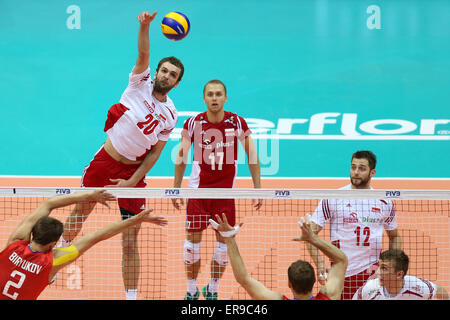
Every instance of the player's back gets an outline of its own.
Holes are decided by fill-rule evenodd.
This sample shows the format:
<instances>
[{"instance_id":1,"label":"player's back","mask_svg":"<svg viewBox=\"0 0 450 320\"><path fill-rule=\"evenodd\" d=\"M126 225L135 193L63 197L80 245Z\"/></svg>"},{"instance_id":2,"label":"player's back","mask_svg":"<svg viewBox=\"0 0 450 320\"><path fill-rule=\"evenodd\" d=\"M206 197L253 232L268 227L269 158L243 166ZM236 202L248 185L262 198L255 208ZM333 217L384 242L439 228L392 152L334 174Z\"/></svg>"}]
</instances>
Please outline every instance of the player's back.
<instances>
[{"instance_id":1,"label":"player's back","mask_svg":"<svg viewBox=\"0 0 450 320\"><path fill-rule=\"evenodd\" d=\"M52 252L34 252L30 249L28 241L15 241L6 247L0 254L0 300L35 300L49 283L49 276L53 262L53 256Z\"/></svg>"}]
</instances>

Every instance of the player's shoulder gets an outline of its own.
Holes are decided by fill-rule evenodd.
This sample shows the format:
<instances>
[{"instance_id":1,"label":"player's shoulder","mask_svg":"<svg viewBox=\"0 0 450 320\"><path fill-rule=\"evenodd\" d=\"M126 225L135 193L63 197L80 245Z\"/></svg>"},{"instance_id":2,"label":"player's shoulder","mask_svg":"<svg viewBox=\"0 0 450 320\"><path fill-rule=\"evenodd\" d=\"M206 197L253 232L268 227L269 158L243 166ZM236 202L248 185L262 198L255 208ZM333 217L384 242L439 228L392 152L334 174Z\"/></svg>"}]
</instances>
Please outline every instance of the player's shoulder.
<instances>
[{"instance_id":1,"label":"player's shoulder","mask_svg":"<svg viewBox=\"0 0 450 320\"><path fill-rule=\"evenodd\" d=\"M195 121L206 121L206 112L203 112L193 115L186 119L184 123L185 125L190 123L191 124L193 125Z\"/></svg>"},{"instance_id":2,"label":"player's shoulder","mask_svg":"<svg viewBox=\"0 0 450 320\"><path fill-rule=\"evenodd\" d=\"M380 289L381 288L380 283L378 278L374 278L376 279L371 279L366 282L363 286L359 288L356 294L358 295L358 299L365 299L363 300L371 299L378 295L379 295Z\"/></svg>"},{"instance_id":3,"label":"player's shoulder","mask_svg":"<svg viewBox=\"0 0 450 320\"><path fill-rule=\"evenodd\" d=\"M161 109L162 111L166 116L169 122L169 123L174 122L176 123L178 119L178 112L175 106L172 101L169 97L167 97L167 101L164 103L162 103Z\"/></svg>"},{"instance_id":4,"label":"player's shoulder","mask_svg":"<svg viewBox=\"0 0 450 320\"><path fill-rule=\"evenodd\" d=\"M23 240L18 239L14 240L7 245L6 248L16 248L23 247L27 246L30 242L26 240Z\"/></svg>"},{"instance_id":5,"label":"player's shoulder","mask_svg":"<svg viewBox=\"0 0 450 320\"><path fill-rule=\"evenodd\" d=\"M404 283L404 288L417 294L421 294L422 295L432 293L435 291L436 285L430 281L429 280L417 277L415 276L407 275L404 277L405 285Z\"/></svg>"}]
</instances>

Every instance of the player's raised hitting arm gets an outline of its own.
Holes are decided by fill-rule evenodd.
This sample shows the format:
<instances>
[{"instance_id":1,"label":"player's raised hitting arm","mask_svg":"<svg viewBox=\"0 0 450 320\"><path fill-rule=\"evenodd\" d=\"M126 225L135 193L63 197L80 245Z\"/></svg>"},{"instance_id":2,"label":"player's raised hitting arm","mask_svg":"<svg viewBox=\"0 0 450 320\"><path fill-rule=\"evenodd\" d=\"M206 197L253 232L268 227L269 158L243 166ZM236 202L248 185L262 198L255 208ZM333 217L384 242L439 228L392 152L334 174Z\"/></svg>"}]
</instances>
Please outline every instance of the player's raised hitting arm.
<instances>
[{"instance_id":1,"label":"player's raised hitting arm","mask_svg":"<svg viewBox=\"0 0 450 320\"><path fill-rule=\"evenodd\" d=\"M151 14L145 11L139 14L137 18L140 23L140 26L138 36L138 57L134 68L132 73L138 74L142 73L148 68L149 64L150 49L149 30L150 23L153 21L157 13L156 11Z\"/></svg>"}]
</instances>

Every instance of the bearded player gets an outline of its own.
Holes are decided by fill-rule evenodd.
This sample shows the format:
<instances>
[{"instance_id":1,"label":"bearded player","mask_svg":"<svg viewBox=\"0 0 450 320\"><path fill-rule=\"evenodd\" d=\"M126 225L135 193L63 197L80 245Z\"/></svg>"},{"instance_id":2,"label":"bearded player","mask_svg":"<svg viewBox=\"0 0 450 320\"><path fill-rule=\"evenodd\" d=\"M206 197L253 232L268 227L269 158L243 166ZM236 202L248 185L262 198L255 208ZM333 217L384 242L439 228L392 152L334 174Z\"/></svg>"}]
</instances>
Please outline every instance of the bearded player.
<instances>
[{"instance_id":1,"label":"bearded player","mask_svg":"<svg viewBox=\"0 0 450 320\"><path fill-rule=\"evenodd\" d=\"M140 24L138 36L138 57L136 63L129 76L129 82L118 104L113 105L108 112L104 130L107 134L107 139L88 166L85 167L82 178L82 187L135 187L142 188L146 187L145 176L158 160L171 132L177 123L177 111L172 101L167 95L171 89L177 87L184 73L184 66L176 57L163 58L158 65L152 81L149 66L150 47L149 42L149 27L157 13L142 12L137 18ZM127 230L123 235L122 247L123 255L122 271L127 300L135 300L137 296L137 291L140 268L140 261L137 243L137 237L139 230L139 226ZM65 224L62 245L66 246L75 238L80 231L83 223L94 208L95 203L77 204ZM145 209L145 199L118 199L121 214L123 219L127 219Z\"/></svg>"},{"instance_id":2,"label":"bearded player","mask_svg":"<svg viewBox=\"0 0 450 320\"><path fill-rule=\"evenodd\" d=\"M319 233L327 223L330 223L330 230L331 242L345 253L349 260L342 296L342 300L350 300L358 288L362 286L370 277L374 276L377 269L378 260L382 247L383 230L385 230L389 239L389 249L401 249L401 239L397 227L395 206L391 200L371 200L325 199L320 201L311 219L311 225L314 232ZM352 156L350 170L350 184L340 189L372 189L371 180L376 172L376 156L370 151L357 151ZM316 248L307 244L310 254L316 266L319 282L323 284L325 282L328 269Z\"/></svg>"}]
</instances>

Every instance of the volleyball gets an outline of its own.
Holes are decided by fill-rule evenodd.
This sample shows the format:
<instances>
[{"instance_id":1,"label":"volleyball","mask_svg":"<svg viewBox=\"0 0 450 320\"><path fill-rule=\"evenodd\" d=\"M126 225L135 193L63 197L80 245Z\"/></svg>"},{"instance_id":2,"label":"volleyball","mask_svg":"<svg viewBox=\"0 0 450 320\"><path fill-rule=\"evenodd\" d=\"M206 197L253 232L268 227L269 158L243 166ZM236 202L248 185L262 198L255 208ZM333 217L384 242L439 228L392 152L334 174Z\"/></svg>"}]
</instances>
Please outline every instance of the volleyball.
<instances>
[{"instance_id":1,"label":"volleyball","mask_svg":"<svg viewBox=\"0 0 450 320\"><path fill-rule=\"evenodd\" d=\"M171 12L164 16L161 25L162 33L169 39L175 41L181 40L185 38L188 34L190 30L190 22L186 15L179 12Z\"/></svg>"}]
</instances>

